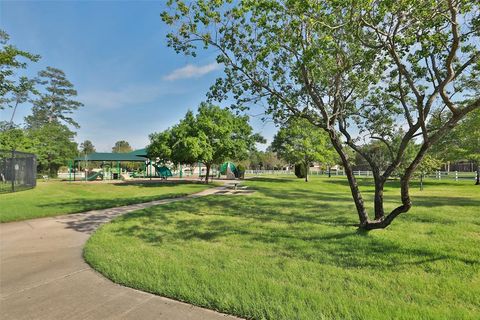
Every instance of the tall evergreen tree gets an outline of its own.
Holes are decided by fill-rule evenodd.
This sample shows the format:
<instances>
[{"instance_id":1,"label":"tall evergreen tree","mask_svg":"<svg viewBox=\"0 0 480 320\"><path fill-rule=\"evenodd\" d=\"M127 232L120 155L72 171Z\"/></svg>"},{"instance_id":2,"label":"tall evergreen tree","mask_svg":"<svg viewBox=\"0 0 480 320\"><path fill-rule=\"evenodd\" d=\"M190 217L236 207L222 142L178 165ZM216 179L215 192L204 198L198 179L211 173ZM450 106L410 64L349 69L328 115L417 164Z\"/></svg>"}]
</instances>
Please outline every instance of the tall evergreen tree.
<instances>
[{"instance_id":1,"label":"tall evergreen tree","mask_svg":"<svg viewBox=\"0 0 480 320\"><path fill-rule=\"evenodd\" d=\"M81 102L72 99L77 96L77 92L74 88L74 86L66 77L65 73L59 69L47 66L46 70L43 70L38 73L39 78L38 83L46 86L46 92L41 94L38 99L33 101L32 115L25 117L28 128L37 128L45 124L54 123L62 123L71 125L79 129L78 123L70 116L74 111L83 106Z\"/></svg>"}]
</instances>

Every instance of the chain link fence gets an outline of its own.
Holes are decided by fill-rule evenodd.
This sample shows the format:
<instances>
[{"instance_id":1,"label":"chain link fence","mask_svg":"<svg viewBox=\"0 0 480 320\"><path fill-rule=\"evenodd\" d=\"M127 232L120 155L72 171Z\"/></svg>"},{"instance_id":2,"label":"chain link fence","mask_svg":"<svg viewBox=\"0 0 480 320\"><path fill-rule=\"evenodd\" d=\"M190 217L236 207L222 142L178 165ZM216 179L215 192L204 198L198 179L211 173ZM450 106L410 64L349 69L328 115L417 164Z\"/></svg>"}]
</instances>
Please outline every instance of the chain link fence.
<instances>
[{"instance_id":1,"label":"chain link fence","mask_svg":"<svg viewBox=\"0 0 480 320\"><path fill-rule=\"evenodd\" d=\"M36 157L34 154L15 151L0 150L0 193L12 192L34 188L36 186L37 164Z\"/></svg>"}]
</instances>

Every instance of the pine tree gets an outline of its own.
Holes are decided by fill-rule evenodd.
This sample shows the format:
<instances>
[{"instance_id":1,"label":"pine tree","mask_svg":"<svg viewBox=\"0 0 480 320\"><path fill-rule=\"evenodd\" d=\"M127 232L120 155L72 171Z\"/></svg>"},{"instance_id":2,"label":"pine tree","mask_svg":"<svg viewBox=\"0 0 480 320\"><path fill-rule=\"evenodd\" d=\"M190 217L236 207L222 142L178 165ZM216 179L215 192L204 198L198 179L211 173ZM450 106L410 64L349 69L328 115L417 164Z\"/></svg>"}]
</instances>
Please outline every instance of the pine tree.
<instances>
[{"instance_id":1,"label":"pine tree","mask_svg":"<svg viewBox=\"0 0 480 320\"><path fill-rule=\"evenodd\" d=\"M46 92L39 95L39 98L33 101L32 115L25 117L28 128L37 128L43 125L53 123L59 123L63 122L79 129L79 124L70 117L74 111L83 106L82 103L72 99L73 97L77 96L77 92L74 88L73 84L67 79L65 73L59 69L47 66L46 70L43 70L38 73L39 79L39 83L46 86Z\"/></svg>"}]
</instances>

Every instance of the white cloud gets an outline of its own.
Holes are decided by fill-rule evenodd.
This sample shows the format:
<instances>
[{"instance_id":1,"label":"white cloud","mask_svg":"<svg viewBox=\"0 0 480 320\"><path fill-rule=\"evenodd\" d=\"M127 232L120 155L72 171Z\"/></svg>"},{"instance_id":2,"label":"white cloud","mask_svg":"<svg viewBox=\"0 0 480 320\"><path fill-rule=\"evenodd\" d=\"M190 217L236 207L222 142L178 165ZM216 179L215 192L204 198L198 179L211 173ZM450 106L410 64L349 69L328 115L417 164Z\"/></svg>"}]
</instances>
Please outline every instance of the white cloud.
<instances>
[{"instance_id":1,"label":"white cloud","mask_svg":"<svg viewBox=\"0 0 480 320\"><path fill-rule=\"evenodd\" d=\"M166 75L163 79L172 81L173 80L192 78L197 78L214 71L220 68L220 65L215 62L202 66L197 66L189 64L181 68L174 70L170 74Z\"/></svg>"}]
</instances>

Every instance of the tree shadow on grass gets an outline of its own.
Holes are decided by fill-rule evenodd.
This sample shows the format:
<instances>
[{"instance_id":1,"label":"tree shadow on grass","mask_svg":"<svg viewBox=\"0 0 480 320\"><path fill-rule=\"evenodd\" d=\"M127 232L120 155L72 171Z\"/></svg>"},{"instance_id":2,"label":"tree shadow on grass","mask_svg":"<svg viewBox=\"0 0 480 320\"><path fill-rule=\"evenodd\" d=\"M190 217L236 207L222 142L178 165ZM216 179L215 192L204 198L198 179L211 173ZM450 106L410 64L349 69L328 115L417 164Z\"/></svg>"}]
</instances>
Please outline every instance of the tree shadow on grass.
<instances>
[{"instance_id":1,"label":"tree shadow on grass","mask_svg":"<svg viewBox=\"0 0 480 320\"><path fill-rule=\"evenodd\" d=\"M254 178L249 178L244 181L248 181L261 182L276 183L291 183L296 180L295 179L281 178L277 178L259 177L252 177Z\"/></svg>"},{"instance_id":2,"label":"tree shadow on grass","mask_svg":"<svg viewBox=\"0 0 480 320\"><path fill-rule=\"evenodd\" d=\"M337 177L334 177L330 178L326 178L322 179L322 182L348 187L350 186L348 181L345 177L341 178ZM374 181L372 178L368 178L356 177L357 181L360 186L375 186Z\"/></svg>"},{"instance_id":3,"label":"tree shadow on grass","mask_svg":"<svg viewBox=\"0 0 480 320\"><path fill-rule=\"evenodd\" d=\"M289 199L300 201L316 200L335 201L344 201L351 198L351 194L348 189L340 193L336 190L329 190L326 188L313 183L309 183L302 181L296 181L292 179L255 178L256 180L251 179L252 181L271 182L277 180L281 180L281 184L273 188L271 186L259 184L247 184L248 188L256 191L260 194L271 198L275 198L280 200Z\"/></svg>"},{"instance_id":4,"label":"tree shadow on grass","mask_svg":"<svg viewBox=\"0 0 480 320\"><path fill-rule=\"evenodd\" d=\"M415 206L433 208L431 207L450 206L468 206L480 208L480 199L475 199L467 197L452 197L426 196L416 195L412 197L413 199L413 205Z\"/></svg>"},{"instance_id":5,"label":"tree shadow on grass","mask_svg":"<svg viewBox=\"0 0 480 320\"><path fill-rule=\"evenodd\" d=\"M423 184L427 191L429 187L442 186L458 186L457 182L453 180L444 180L426 179ZM349 181L345 178L331 177L333 178L326 178L322 179L322 182L349 187ZM362 187L375 187L374 181L372 177L356 177L358 184ZM391 188L394 189L400 189L400 180L397 178L392 178L387 180L385 187L387 189ZM410 181L409 185L411 190L420 188L420 181L417 179L415 179ZM459 186L465 186L463 183ZM472 179L472 187L474 181Z\"/></svg>"},{"instance_id":6,"label":"tree shadow on grass","mask_svg":"<svg viewBox=\"0 0 480 320\"><path fill-rule=\"evenodd\" d=\"M449 260L469 264L480 263L477 258L464 257L459 254L419 244L405 243L385 238L380 238L355 228L357 217L350 193L336 193L314 188L309 185L289 184L285 183L275 188L264 188L261 184L251 187L257 189L257 194L247 197L223 196L210 196L193 200L172 203L127 214L113 221L111 231L115 235L135 238L152 246L187 245L193 242L215 243L220 242L232 247L232 251L239 250L251 254L255 260L255 251L271 255L277 259L295 259L346 268L367 268L375 270L383 270L387 268L400 268L415 265L424 265L442 260ZM433 207L437 205L447 205L453 201L458 201L459 197L420 197L416 206ZM429 218L421 222L440 225L445 225L445 219ZM470 206L478 206L480 202L474 199L462 198ZM265 179L259 182L270 182L277 179Z\"/></svg>"},{"instance_id":7,"label":"tree shadow on grass","mask_svg":"<svg viewBox=\"0 0 480 320\"><path fill-rule=\"evenodd\" d=\"M158 177L157 180L147 181L140 181L142 182L134 181L126 181L122 183L116 183L111 185L117 187L133 186L137 186L141 188L146 187L152 187L159 188L166 187L171 188L172 186L181 185L190 185L194 184L199 185L205 185L205 183L198 181L187 180L183 181L173 180L160 180Z\"/></svg>"},{"instance_id":8,"label":"tree shadow on grass","mask_svg":"<svg viewBox=\"0 0 480 320\"><path fill-rule=\"evenodd\" d=\"M180 194L173 192L175 193L170 193L158 195L144 196L138 196L127 198L101 199L88 199L82 198L70 199L67 201L56 202L53 204L39 204L38 207L42 208L49 207L47 208L58 207L60 213L62 210L65 214L74 213L80 213L89 211L123 206L170 198L176 198L185 196L187 193Z\"/></svg>"},{"instance_id":9,"label":"tree shadow on grass","mask_svg":"<svg viewBox=\"0 0 480 320\"><path fill-rule=\"evenodd\" d=\"M111 199L93 200L77 199L54 204L67 215L59 216L55 219L66 224L68 229L72 229L76 231L90 234L102 224L123 213L124 213L123 207L130 206L132 211L144 209L151 201L171 200L175 201L177 198L185 196L186 194L172 193L174 194L164 194L161 196L137 197L120 199ZM65 207L73 209L69 212L65 212ZM39 205L39 207L52 207L46 204L44 205Z\"/></svg>"},{"instance_id":10,"label":"tree shadow on grass","mask_svg":"<svg viewBox=\"0 0 480 320\"><path fill-rule=\"evenodd\" d=\"M263 252L272 252L276 257L309 261L346 268L363 268L380 269L413 265L419 265L441 260L453 260L468 264L480 263L478 259L460 257L452 253L415 246L411 247L391 240L373 237L368 233L347 226L355 220L344 214L338 214L338 209L328 205L325 211L319 212L303 203L292 212L288 210L278 210L278 203L271 199L258 198L237 200L231 204L226 197L221 198L208 197L193 201L179 202L130 214L114 221L114 235L134 237L153 246L176 244L180 245L196 241L209 242L222 242L232 246L236 249L249 251L252 246ZM130 226L128 222L132 218L139 223Z\"/></svg>"}]
</instances>

